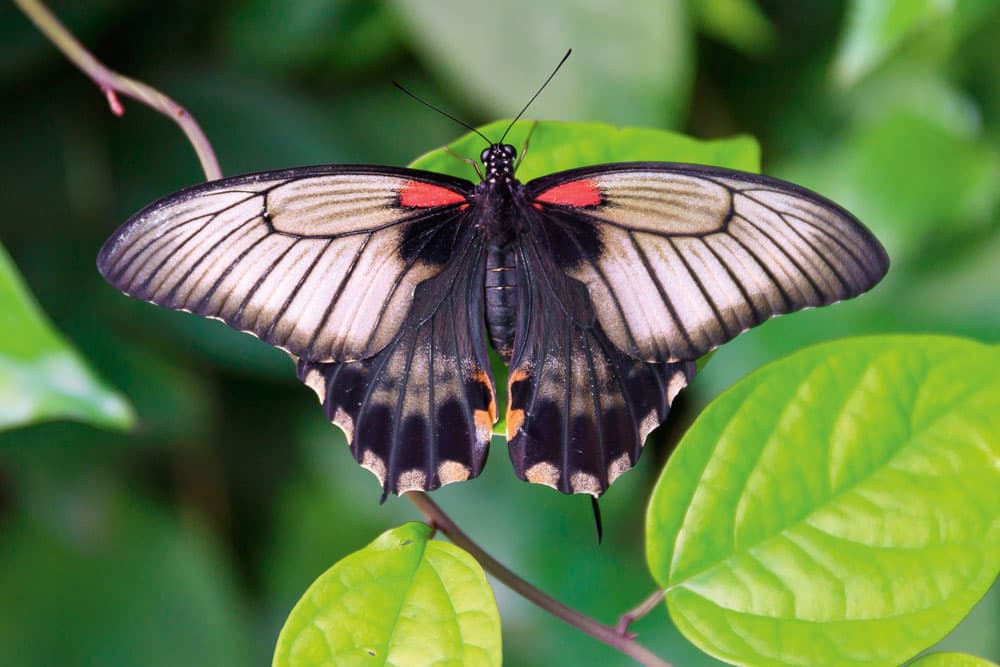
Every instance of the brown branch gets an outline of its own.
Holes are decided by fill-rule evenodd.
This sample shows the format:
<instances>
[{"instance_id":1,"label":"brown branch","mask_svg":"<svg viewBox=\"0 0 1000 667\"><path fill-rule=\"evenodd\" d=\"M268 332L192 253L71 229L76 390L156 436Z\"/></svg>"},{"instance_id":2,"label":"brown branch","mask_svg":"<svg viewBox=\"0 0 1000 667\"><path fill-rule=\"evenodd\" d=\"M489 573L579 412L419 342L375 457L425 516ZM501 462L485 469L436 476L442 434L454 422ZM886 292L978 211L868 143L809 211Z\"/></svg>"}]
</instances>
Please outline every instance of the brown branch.
<instances>
[{"instance_id":1,"label":"brown branch","mask_svg":"<svg viewBox=\"0 0 1000 667\"><path fill-rule=\"evenodd\" d=\"M190 114L185 109L170 98L150 86L122 75L108 68L94 57L39 0L14 0L15 4L31 19L38 28L63 54L92 80L104 94L111 110L118 117L125 112L117 96L120 93L147 105L174 120L182 129L195 150L207 180L219 179L222 174L216 157L206 136Z\"/></svg>"},{"instance_id":2,"label":"brown branch","mask_svg":"<svg viewBox=\"0 0 1000 667\"><path fill-rule=\"evenodd\" d=\"M510 588L536 605L572 626L619 650L647 667L671 667L668 663L615 628L601 623L567 606L544 593L498 562L467 536L438 505L424 493L412 491L404 494L425 517L432 527L442 532L455 544L471 554L485 570Z\"/></svg>"}]
</instances>

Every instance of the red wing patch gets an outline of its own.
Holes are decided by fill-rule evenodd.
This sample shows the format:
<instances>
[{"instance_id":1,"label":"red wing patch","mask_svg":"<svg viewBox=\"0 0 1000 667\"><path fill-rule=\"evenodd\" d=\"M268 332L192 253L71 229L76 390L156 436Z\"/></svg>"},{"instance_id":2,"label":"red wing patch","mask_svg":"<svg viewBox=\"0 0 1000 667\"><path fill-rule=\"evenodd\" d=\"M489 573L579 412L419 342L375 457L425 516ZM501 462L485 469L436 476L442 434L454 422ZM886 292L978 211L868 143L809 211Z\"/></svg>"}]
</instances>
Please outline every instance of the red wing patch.
<instances>
[{"instance_id":1,"label":"red wing patch","mask_svg":"<svg viewBox=\"0 0 1000 667\"><path fill-rule=\"evenodd\" d=\"M601 192L595 182L587 179L581 179L558 185L544 191L536 197L534 201L550 204L575 207L599 206L602 202Z\"/></svg>"},{"instance_id":2,"label":"red wing patch","mask_svg":"<svg viewBox=\"0 0 1000 667\"><path fill-rule=\"evenodd\" d=\"M399 206L413 208L430 208L455 204L465 202L467 198L462 194L448 188L420 181L408 181L399 191Z\"/></svg>"}]
</instances>

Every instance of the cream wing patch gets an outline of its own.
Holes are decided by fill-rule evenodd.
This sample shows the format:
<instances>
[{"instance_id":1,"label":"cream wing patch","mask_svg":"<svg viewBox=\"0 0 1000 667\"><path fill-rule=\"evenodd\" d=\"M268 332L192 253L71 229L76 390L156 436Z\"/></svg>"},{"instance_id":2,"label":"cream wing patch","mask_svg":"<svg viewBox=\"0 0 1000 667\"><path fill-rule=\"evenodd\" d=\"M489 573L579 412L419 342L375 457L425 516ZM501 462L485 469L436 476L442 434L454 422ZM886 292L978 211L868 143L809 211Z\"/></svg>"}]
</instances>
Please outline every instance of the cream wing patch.
<instances>
[{"instance_id":1,"label":"cream wing patch","mask_svg":"<svg viewBox=\"0 0 1000 667\"><path fill-rule=\"evenodd\" d=\"M884 251L868 230L844 209L802 188L776 180L705 167L692 167L685 172L677 166L650 164L636 169L584 174L602 193L602 205L580 210L597 231L601 252L567 269L567 273L588 286L599 321L614 345L640 359L655 362L695 359L769 317L856 296L877 283L889 266Z\"/></svg>"},{"instance_id":2,"label":"cream wing patch","mask_svg":"<svg viewBox=\"0 0 1000 667\"><path fill-rule=\"evenodd\" d=\"M127 221L105 245L98 259L101 272L116 287L129 295L172 308L214 317L310 361L347 361L368 357L384 347L397 334L412 301L416 285L437 274L441 268L416 259L404 260L399 251L410 221L425 220L427 212L398 206L398 191L411 180L394 175L348 173L283 178L243 177L214 182L156 203ZM445 214L440 224L452 222Z\"/></svg>"}]
</instances>

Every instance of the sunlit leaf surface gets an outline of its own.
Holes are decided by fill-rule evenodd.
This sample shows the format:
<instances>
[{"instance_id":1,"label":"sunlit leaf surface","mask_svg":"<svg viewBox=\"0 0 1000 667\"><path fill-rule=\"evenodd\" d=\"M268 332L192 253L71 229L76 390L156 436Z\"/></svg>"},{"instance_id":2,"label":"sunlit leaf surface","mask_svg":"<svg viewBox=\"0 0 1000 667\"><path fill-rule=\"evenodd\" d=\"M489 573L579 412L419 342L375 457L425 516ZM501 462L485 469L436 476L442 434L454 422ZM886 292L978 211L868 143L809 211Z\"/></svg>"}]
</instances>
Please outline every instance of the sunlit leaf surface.
<instances>
[{"instance_id":1,"label":"sunlit leaf surface","mask_svg":"<svg viewBox=\"0 0 1000 667\"><path fill-rule=\"evenodd\" d=\"M387 665L444 665L497 666L501 664L500 622L495 600L481 568L469 554L448 543L428 540L432 531L426 524L410 523L384 533L368 546L340 561L316 580L292 611L278 639L274 660L275 667L356 664Z\"/></svg>"},{"instance_id":2,"label":"sunlit leaf surface","mask_svg":"<svg viewBox=\"0 0 1000 667\"><path fill-rule=\"evenodd\" d=\"M647 558L654 577L667 591L667 605L676 624L700 648L725 660L748 665L896 665L937 641L964 617L1000 572L1000 350L955 337L899 337L852 338L807 349L757 371L718 398L696 421L669 462L655 490L647 514Z\"/></svg>"}]
</instances>

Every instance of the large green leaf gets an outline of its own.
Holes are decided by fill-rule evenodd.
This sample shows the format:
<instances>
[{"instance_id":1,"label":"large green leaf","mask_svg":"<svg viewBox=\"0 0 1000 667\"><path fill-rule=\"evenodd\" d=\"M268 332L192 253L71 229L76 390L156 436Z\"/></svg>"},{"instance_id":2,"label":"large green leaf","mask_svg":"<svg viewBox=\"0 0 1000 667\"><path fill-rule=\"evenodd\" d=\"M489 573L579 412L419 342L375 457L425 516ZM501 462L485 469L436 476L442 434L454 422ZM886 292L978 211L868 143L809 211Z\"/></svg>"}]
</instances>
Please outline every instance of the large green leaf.
<instances>
[{"instance_id":1,"label":"large green leaf","mask_svg":"<svg viewBox=\"0 0 1000 667\"><path fill-rule=\"evenodd\" d=\"M517 112L553 68L567 48L575 48L574 54L545 91L532 105L531 114L537 118L576 120L601 119L618 123L677 126L686 110L693 69L693 39L683 0L640 0L615 4L558 0L541 3L525 0L471 3L458 0L415 2L396 0L393 4L410 34L416 51L423 55L431 69L449 79L476 107L490 115Z\"/></svg>"},{"instance_id":2,"label":"large green leaf","mask_svg":"<svg viewBox=\"0 0 1000 667\"><path fill-rule=\"evenodd\" d=\"M911 663L909 667L996 667L996 664L982 658L966 654L958 653L932 653L921 658Z\"/></svg>"},{"instance_id":3,"label":"large green leaf","mask_svg":"<svg viewBox=\"0 0 1000 667\"><path fill-rule=\"evenodd\" d=\"M666 467L652 497L647 516L647 560L654 577L666 590L667 606L677 626L704 651L729 661L749 665L896 665L938 640L961 620L1000 572L1000 349L957 338L935 336L850 338L809 348L770 365L744 379L712 403L692 426Z\"/></svg>"},{"instance_id":4,"label":"large green leaf","mask_svg":"<svg viewBox=\"0 0 1000 667\"><path fill-rule=\"evenodd\" d=\"M129 405L122 397L93 374L79 355L50 325L28 291L7 252L0 245L0 366L0 430L48 419L73 419L113 428L126 428L134 422L134 415Z\"/></svg>"},{"instance_id":5,"label":"large green leaf","mask_svg":"<svg viewBox=\"0 0 1000 667\"><path fill-rule=\"evenodd\" d=\"M493 594L481 568L470 555L451 544L430 540L431 530L426 524L410 523L384 533L367 547L343 559L318 578L294 608L278 638L273 665L282 667L345 664L397 665L501 665L500 620Z\"/></svg>"}]
</instances>

